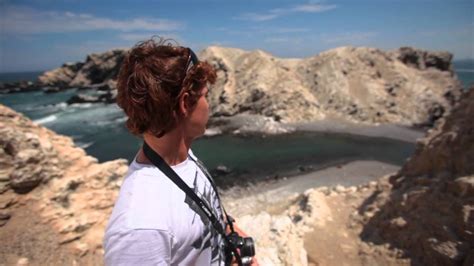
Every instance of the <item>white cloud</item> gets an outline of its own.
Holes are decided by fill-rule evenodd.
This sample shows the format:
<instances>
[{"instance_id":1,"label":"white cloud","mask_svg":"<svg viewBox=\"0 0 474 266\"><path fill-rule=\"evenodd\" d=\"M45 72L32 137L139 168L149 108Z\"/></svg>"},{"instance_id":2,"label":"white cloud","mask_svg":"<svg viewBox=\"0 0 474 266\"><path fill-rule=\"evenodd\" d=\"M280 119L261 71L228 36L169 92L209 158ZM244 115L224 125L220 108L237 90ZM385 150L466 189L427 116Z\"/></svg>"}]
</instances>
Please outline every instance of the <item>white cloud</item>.
<instances>
[{"instance_id":1,"label":"white cloud","mask_svg":"<svg viewBox=\"0 0 474 266\"><path fill-rule=\"evenodd\" d=\"M338 7L335 5L314 4L306 4L304 5L298 5L291 9L294 12L301 12L316 13L328 11L334 9Z\"/></svg>"},{"instance_id":2,"label":"white cloud","mask_svg":"<svg viewBox=\"0 0 474 266\"><path fill-rule=\"evenodd\" d=\"M251 21L258 21L256 22L271 20L276 18L294 13L319 13L331 10L337 8L337 5L330 5L318 3L309 3L302 5L297 5L292 7L286 8L282 8L272 9L266 12L262 13L245 13L235 18L235 19Z\"/></svg>"},{"instance_id":3,"label":"white cloud","mask_svg":"<svg viewBox=\"0 0 474 266\"><path fill-rule=\"evenodd\" d=\"M311 30L308 28L278 28L273 30L275 31L273 32L278 33L297 33L308 32Z\"/></svg>"},{"instance_id":4,"label":"white cloud","mask_svg":"<svg viewBox=\"0 0 474 266\"><path fill-rule=\"evenodd\" d=\"M248 13L242 14L241 16L237 17L237 19L244 20L255 21L259 22L262 21L271 20L281 15L279 15L274 13L273 14L271 10L270 13L266 14Z\"/></svg>"},{"instance_id":5,"label":"white cloud","mask_svg":"<svg viewBox=\"0 0 474 266\"><path fill-rule=\"evenodd\" d=\"M6 6L2 13L2 21L4 33L23 34L56 33L84 31L103 30L131 31L135 30L150 31L168 31L181 29L184 25L177 21L173 21L169 20L152 18L137 18L120 20L94 16L89 14L84 14L69 12L47 11L39 10L27 7L17 6Z\"/></svg>"}]
</instances>

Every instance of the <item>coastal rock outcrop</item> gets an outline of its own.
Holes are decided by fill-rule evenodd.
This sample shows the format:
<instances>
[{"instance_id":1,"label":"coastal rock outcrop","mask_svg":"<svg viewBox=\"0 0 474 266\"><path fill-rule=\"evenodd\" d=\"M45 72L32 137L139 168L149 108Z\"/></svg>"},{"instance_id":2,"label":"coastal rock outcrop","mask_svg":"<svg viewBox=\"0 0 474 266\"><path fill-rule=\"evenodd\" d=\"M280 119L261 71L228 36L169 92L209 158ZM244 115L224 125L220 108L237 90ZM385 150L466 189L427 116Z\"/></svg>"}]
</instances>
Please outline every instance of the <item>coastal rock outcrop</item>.
<instances>
[{"instance_id":1,"label":"coastal rock outcrop","mask_svg":"<svg viewBox=\"0 0 474 266\"><path fill-rule=\"evenodd\" d=\"M0 239L9 239L7 244L3 244L0 253L0 261L10 265L15 263L15 258L26 257L34 264L42 264L49 260L51 265L58 264L71 264L80 259L91 265L101 264L102 237L107 220L117 195L119 186L128 167L128 161L121 159L99 164L95 158L88 156L83 149L75 147L71 138L58 135L8 108L0 105Z\"/></svg>"},{"instance_id":2,"label":"coastal rock outcrop","mask_svg":"<svg viewBox=\"0 0 474 266\"><path fill-rule=\"evenodd\" d=\"M371 218L367 219L365 229L362 235L366 240L378 243L386 243L405 250L412 259L427 265L472 265L474 261L474 118L474 87L464 94L460 103L452 110L451 114L440 120L434 128L430 130L425 138L419 141L416 152L404 166L399 173L393 176L383 189L378 190L369 198L363 211L367 209L377 210Z\"/></svg>"},{"instance_id":3,"label":"coastal rock outcrop","mask_svg":"<svg viewBox=\"0 0 474 266\"><path fill-rule=\"evenodd\" d=\"M249 51L239 49L212 46L205 49L200 53L200 59L210 62L217 70L218 78L216 84L212 86L209 95L212 116L216 118L231 117L238 115L260 115L271 119L276 122L294 123L315 121L335 117L368 124L393 123L412 126L412 125L431 126L458 101L461 90L461 85L454 75L451 62L452 54L445 52L433 52L407 47L388 52L373 48L357 47L342 47L330 50L305 59L288 59L278 58L261 50ZM45 73L39 77L41 84L49 86L96 88L106 84L112 84L107 100L91 99L92 102L113 102L115 98L115 80L126 50L113 50L100 54L90 54L84 62L66 64L59 68Z\"/></svg>"},{"instance_id":4,"label":"coastal rock outcrop","mask_svg":"<svg viewBox=\"0 0 474 266\"><path fill-rule=\"evenodd\" d=\"M40 83L40 84L47 85L74 87L85 87L96 84L104 84L111 80L116 80L121 63L125 55L126 50L117 49L98 54L89 54L84 62L68 63L65 64L59 68L44 73L38 78Z\"/></svg>"},{"instance_id":5,"label":"coastal rock outcrop","mask_svg":"<svg viewBox=\"0 0 474 266\"><path fill-rule=\"evenodd\" d=\"M407 125L431 125L446 112L450 110L452 106L459 98L461 91L460 83L454 77L451 64L452 55L446 52L430 52L407 47L387 53L378 49L359 47L342 47L330 50L306 59L281 59L259 50L248 52L240 49L217 47L210 47L201 52L201 58L210 62L218 70L218 81L210 90L210 98L213 116L234 116L238 114L260 114L284 122L305 122L334 117L341 117L355 122L376 123L393 123Z\"/></svg>"}]
</instances>

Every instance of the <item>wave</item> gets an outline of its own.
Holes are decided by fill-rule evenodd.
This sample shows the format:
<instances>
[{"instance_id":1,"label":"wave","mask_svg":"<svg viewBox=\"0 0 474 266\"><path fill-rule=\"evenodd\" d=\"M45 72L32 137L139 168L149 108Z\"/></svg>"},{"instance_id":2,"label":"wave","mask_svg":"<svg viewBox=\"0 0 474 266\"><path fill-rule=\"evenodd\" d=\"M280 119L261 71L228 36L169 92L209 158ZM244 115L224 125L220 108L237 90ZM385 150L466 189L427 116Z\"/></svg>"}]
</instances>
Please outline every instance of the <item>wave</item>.
<instances>
[{"instance_id":1,"label":"wave","mask_svg":"<svg viewBox=\"0 0 474 266\"><path fill-rule=\"evenodd\" d=\"M124 123L127 119L127 117L118 117L120 118L106 120L98 121L91 122L90 124L97 126L104 126L115 125Z\"/></svg>"},{"instance_id":2,"label":"wave","mask_svg":"<svg viewBox=\"0 0 474 266\"><path fill-rule=\"evenodd\" d=\"M65 102L61 102L59 103L51 105L54 107L61 108L65 108L67 107L67 103Z\"/></svg>"},{"instance_id":3,"label":"wave","mask_svg":"<svg viewBox=\"0 0 474 266\"><path fill-rule=\"evenodd\" d=\"M44 124L52 122L57 120L58 117L55 115L51 115L38 119L34 120L33 122L34 122L38 124Z\"/></svg>"},{"instance_id":4,"label":"wave","mask_svg":"<svg viewBox=\"0 0 474 266\"><path fill-rule=\"evenodd\" d=\"M64 102L59 102L61 103L42 105L32 105L29 103L25 104L23 110L30 111L51 111L64 110L67 108L67 104Z\"/></svg>"},{"instance_id":5,"label":"wave","mask_svg":"<svg viewBox=\"0 0 474 266\"><path fill-rule=\"evenodd\" d=\"M86 142L88 143L77 142L76 145L81 148L84 149L85 149L89 147L95 143L93 142Z\"/></svg>"},{"instance_id":6,"label":"wave","mask_svg":"<svg viewBox=\"0 0 474 266\"><path fill-rule=\"evenodd\" d=\"M71 107L84 108L89 108L95 105L96 105L98 104L90 103L75 103L70 105Z\"/></svg>"}]
</instances>

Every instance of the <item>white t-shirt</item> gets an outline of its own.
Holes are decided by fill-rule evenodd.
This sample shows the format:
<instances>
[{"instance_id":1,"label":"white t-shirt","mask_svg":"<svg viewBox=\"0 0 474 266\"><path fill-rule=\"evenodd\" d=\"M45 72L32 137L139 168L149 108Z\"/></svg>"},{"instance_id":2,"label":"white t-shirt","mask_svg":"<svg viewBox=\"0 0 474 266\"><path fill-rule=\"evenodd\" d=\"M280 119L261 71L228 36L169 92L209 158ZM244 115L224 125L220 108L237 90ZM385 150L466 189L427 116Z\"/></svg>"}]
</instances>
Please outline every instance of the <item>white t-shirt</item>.
<instances>
[{"instance_id":1,"label":"white t-shirt","mask_svg":"<svg viewBox=\"0 0 474 266\"><path fill-rule=\"evenodd\" d=\"M208 219L191 199L164 174L154 165L140 164L133 160L122 185L104 236L105 265L224 265L224 242ZM188 158L184 162L171 167L191 189L213 210L214 214L224 226L223 212L216 192L205 175L206 171L190 151Z\"/></svg>"}]
</instances>

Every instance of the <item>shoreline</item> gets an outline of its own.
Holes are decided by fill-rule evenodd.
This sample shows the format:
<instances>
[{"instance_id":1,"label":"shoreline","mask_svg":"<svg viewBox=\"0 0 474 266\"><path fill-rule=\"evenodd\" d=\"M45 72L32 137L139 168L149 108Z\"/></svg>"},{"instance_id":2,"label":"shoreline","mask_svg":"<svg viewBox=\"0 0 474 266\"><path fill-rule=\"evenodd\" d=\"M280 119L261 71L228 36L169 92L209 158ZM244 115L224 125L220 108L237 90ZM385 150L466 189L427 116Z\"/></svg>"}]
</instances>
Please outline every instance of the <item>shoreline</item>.
<instances>
[{"instance_id":1,"label":"shoreline","mask_svg":"<svg viewBox=\"0 0 474 266\"><path fill-rule=\"evenodd\" d=\"M363 185L378 180L384 176L395 173L400 170L401 166L391 164L373 160L356 160L341 164L328 166L314 171L302 173L297 175L285 177L275 180L263 180L257 183L249 184L246 187L236 186L226 189L220 190L220 194L230 201L242 198L259 197L267 198L273 202L278 201L279 199L283 200L295 194L300 194L311 188L332 187L341 186L345 188L353 187Z\"/></svg>"},{"instance_id":2,"label":"shoreline","mask_svg":"<svg viewBox=\"0 0 474 266\"><path fill-rule=\"evenodd\" d=\"M230 117L218 117L211 118L204 137L210 137L227 134L234 135L268 135L289 134L297 132L306 132L329 133L343 134L379 138L384 138L408 142L415 143L417 139L423 137L426 130L413 128L406 126L394 124L368 124L356 123L340 118L328 118L317 121L294 123L283 123L277 122L272 118L259 115L240 114Z\"/></svg>"},{"instance_id":3,"label":"shoreline","mask_svg":"<svg viewBox=\"0 0 474 266\"><path fill-rule=\"evenodd\" d=\"M355 123L340 119L326 119L320 121L290 124L288 125L294 127L296 131L307 131L312 132L333 133L355 135L368 137L385 138L415 143L417 139L423 137L425 133L425 130L411 128L404 126L393 124L382 124L374 125Z\"/></svg>"},{"instance_id":4,"label":"shoreline","mask_svg":"<svg viewBox=\"0 0 474 266\"><path fill-rule=\"evenodd\" d=\"M291 203L287 199L305 192L309 189L313 189L325 187L336 187L340 189L350 189L362 185L368 184L390 174L396 173L401 167L396 165L373 160L355 160L334 166L330 166L314 171L303 173L289 177L279 179L275 181L264 181L254 184L250 184L246 187L232 187L219 192L227 208L237 216L251 214L256 214L262 211L273 212L272 210L278 210L283 209ZM236 205L234 202L240 202Z\"/></svg>"}]
</instances>

